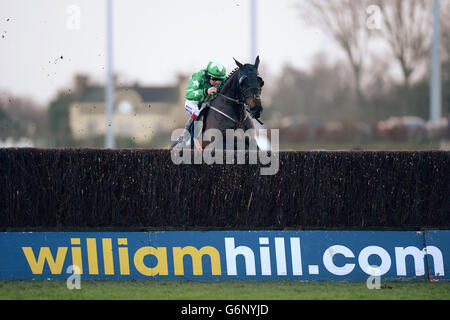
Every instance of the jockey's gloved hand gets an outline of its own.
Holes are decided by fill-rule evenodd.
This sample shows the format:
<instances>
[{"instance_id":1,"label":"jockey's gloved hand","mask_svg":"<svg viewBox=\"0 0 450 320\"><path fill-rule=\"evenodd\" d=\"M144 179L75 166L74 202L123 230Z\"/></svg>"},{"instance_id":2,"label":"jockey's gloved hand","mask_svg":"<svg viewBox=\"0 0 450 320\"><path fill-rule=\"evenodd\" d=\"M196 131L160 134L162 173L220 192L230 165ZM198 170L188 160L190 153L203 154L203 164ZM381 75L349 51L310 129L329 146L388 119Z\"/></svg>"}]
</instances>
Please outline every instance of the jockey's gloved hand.
<instances>
[{"instance_id":1,"label":"jockey's gloved hand","mask_svg":"<svg viewBox=\"0 0 450 320\"><path fill-rule=\"evenodd\" d=\"M216 94L218 91L219 90L215 87L211 87L207 89L207 94L210 95Z\"/></svg>"}]
</instances>

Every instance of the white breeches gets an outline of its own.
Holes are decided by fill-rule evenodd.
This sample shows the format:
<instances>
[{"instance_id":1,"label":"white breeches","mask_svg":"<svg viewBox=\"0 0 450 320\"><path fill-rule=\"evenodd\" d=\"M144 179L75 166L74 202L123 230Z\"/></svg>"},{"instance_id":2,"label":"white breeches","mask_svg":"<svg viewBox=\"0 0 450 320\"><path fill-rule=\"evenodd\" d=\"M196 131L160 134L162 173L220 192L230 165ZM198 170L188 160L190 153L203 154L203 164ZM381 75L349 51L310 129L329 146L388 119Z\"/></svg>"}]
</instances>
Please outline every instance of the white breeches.
<instances>
[{"instance_id":1,"label":"white breeches","mask_svg":"<svg viewBox=\"0 0 450 320\"><path fill-rule=\"evenodd\" d=\"M186 100L185 105L185 109L188 114L191 117L194 113L197 117L198 115L200 110L198 107L199 102L198 101Z\"/></svg>"}]
</instances>

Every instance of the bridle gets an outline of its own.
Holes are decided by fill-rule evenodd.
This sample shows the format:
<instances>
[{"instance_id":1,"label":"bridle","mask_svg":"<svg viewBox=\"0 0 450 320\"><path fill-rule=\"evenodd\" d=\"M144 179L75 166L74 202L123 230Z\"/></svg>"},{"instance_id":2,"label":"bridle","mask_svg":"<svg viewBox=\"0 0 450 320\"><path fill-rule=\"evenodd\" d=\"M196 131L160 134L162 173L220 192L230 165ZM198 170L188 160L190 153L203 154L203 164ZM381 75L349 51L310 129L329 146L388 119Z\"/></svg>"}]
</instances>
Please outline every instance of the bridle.
<instances>
[{"instance_id":1,"label":"bridle","mask_svg":"<svg viewBox=\"0 0 450 320\"><path fill-rule=\"evenodd\" d=\"M238 90L240 91L239 95L239 99L235 99L227 96L219 92L218 95L229 101L235 103L244 107L245 117L240 121L238 121L224 112L216 108L210 104L207 104L208 107L218 113L227 118L233 122L239 127L241 127L251 113L249 105L244 101L248 98L252 96L252 95L245 95L245 93L254 89L258 89L258 94L253 94L254 99L260 99L260 88L256 87L248 87L243 90ZM247 75L242 75L239 79L239 88L243 88L241 86L244 80L247 79ZM258 76L258 80L262 82L261 88L264 83L261 77ZM262 125L264 124L258 119L255 119Z\"/></svg>"}]
</instances>

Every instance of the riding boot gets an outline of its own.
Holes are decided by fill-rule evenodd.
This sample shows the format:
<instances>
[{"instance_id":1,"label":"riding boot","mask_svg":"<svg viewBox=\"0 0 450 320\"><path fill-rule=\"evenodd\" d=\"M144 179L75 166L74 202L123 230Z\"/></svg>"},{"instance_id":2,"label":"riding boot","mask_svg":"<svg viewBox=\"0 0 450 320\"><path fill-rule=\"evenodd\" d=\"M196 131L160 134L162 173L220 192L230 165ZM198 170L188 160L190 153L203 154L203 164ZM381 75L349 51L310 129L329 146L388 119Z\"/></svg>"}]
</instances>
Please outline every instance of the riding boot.
<instances>
[{"instance_id":1,"label":"riding boot","mask_svg":"<svg viewBox=\"0 0 450 320\"><path fill-rule=\"evenodd\" d=\"M193 118L189 118L186 124L185 130L186 129L189 133L190 129L190 128L194 120Z\"/></svg>"},{"instance_id":2,"label":"riding boot","mask_svg":"<svg viewBox=\"0 0 450 320\"><path fill-rule=\"evenodd\" d=\"M191 138L191 130L190 130L192 125L195 120L196 119L190 118L189 118L186 124L185 129L185 133L183 137L184 144L188 146L189 144L190 146Z\"/></svg>"}]
</instances>

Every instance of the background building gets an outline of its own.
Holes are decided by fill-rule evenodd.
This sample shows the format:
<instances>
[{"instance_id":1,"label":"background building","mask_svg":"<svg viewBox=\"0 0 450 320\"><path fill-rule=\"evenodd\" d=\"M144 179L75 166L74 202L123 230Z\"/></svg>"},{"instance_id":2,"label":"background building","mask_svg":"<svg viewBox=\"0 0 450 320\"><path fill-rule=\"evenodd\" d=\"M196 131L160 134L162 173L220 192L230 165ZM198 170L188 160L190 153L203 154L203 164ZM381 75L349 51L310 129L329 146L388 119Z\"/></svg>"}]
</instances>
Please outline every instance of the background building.
<instances>
[{"instance_id":1,"label":"background building","mask_svg":"<svg viewBox=\"0 0 450 320\"><path fill-rule=\"evenodd\" d=\"M158 87L144 87L136 83L130 86L124 86L116 84L114 100L114 133L116 137L129 138L133 139L137 145L146 145L162 132L168 133L177 128L182 128L187 120L184 110L184 93L188 79L180 75L177 82L174 86ZM69 121L72 135L75 140L91 139L100 136L104 136L106 127L105 102L105 86L90 84L87 76L77 75L75 82L74 102L69 106ZM167 139L167 144L171 143Z\"/></svg>"}]
</instances>

